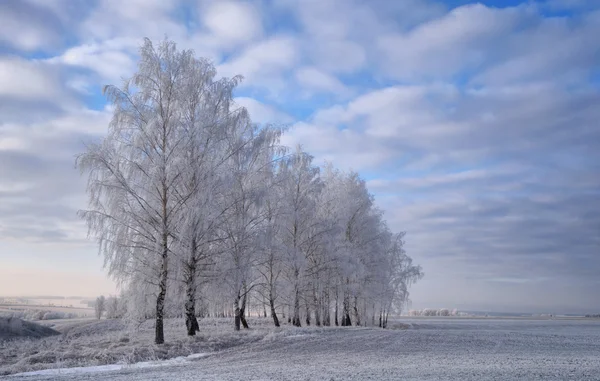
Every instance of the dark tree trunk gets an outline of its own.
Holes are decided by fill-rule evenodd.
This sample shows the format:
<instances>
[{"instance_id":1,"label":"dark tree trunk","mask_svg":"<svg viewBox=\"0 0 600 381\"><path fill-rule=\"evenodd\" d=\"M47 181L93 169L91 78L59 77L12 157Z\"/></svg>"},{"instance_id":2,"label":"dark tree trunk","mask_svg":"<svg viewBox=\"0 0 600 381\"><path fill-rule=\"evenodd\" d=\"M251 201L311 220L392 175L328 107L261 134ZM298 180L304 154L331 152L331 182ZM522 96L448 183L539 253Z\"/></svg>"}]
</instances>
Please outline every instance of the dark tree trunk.
<instances>
[{"instance_id":1,"label":"dark tree trunk","mask_svg":"<svg viewBox=\"0 0 600 381\"><path fill-rule=\"evenodd\" d=\"M354 298L354 306L353 306L355 318L355 322L356 326L360 326L361 325L360 320L360 315L358 309L358 298L356 295Z\"/></svg>"},{"instance_id":2,"label":"dark tree trunk","mask_svg":"<svg viewBox=\"0 0 600 381\"><path fill-rule=\"evenodd\" d=\"M185 305L186 311L185 315L187 331L188 336L194 336L199 330L199 325L196 317L195 310L195 298L192 294L188 294L188 298Z\"/></svg>"},{"instance_id":3,"label":"dark tree trunk","mask_svg":"<svg viewBox=\"0 0 600 381\"><path fill-rule=\"evenodd\" d=\"M344 326L351 326L350 309L350 299L349 297L346 293L344 296L343 303L342 320L341 325Z\"/></svg>"},{"instance_id":4,"label":"dark tree trunk","mask_svg":"<svg viewBox=\"0 0 600 381\"><path fill-rule=\"evenodd\" d=\"M307 326L310 326L311 322L311 316L310 309L308 304L306 304L306 322Z\"/></svg>"},{"instance_id":5,"label":"dark tree trunk","mask_svg":"<svg viewBox=\"0 0 600 381\"><path fill-rule=\"evenodd\" d=\"M165 230L163 234L162 251L162 259L159 283L159 292L157 297L156 306L155 336L155 344L164 344L164 329L163 325L164 311L165 300L167 288L168 268L168 237Z\"/></svg>"},{"instance_id":6,"label":"dark tree trunk","mask_svg":"<svg viewBox=\"0 0 600 381\"><path fill-rule=\"evenodd\" d=\"M270 290L269 295L269 302L271 314L271 316L273 319L274 324L276 327L280 327L279 319L278 319L275 308L274 298L272 290Z\"/></svg>"},{"instance_id":7,"label":"dark tree trunk","mask_svg":"<svg viewBox=\"0 0 600 381\"><path fill-rule=\"evenodd\" d=\"M244 284L243 291L244 289L244 294L243 294L241 307L239 316L242 324L245 329L249 329L249 326L245 318L245 314L247 298L247 290L245 285Z\"/></svg>"},{"instance_id":8,"label":"dark tree trunk","mask_svg":"<svg viewBox=\"0 0 600 381\"><path fill-rule=\"evenodd\" d=\"M197 262L196 251L196 241L192 239L192 245L189 262L187 265L185 277L186 287L185 317L188 336L194 336L199 330L199 325L196 316L195 306L196 302L196 266Z\"/></svg>"}]
</instances>

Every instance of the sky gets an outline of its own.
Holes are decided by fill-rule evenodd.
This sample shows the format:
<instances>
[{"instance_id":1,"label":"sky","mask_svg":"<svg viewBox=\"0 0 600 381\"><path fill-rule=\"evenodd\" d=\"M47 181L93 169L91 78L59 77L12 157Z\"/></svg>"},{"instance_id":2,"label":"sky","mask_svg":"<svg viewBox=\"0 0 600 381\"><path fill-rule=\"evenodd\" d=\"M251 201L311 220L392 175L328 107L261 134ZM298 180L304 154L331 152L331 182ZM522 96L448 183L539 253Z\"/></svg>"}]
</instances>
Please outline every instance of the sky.
<instances>
[{"instance_id":1,"label":"sky","mask_svg":"<svg viewBox=\"0 0 600 381\"><path fill-rule=\"evenodd\" d=\"M493 1L377 0L264 0L237 2L218 1L108 0L86 1L52 0L5 0L0 2L0 295L94 295L114 293L115 287L103 268L103 260L75 211L86 208L85 179L74 167L74 158L87 142L105 135L112 110L100 92L104 84L118 84L135 71L137 52L144 36L157 42L165 36L215 63L219 76L244 75L244 81L236 91L236 102L246 108L257 123L284 123L290 127L283 140L289 147L300 143L320 164L327 160L340 168L357 170L366 180L393 231L406 231L406 251L423 269L426 277L411 288L412 308L484 309L498 311L600 311L600 45L600 0Z\"/></svg>"}]
</instances>

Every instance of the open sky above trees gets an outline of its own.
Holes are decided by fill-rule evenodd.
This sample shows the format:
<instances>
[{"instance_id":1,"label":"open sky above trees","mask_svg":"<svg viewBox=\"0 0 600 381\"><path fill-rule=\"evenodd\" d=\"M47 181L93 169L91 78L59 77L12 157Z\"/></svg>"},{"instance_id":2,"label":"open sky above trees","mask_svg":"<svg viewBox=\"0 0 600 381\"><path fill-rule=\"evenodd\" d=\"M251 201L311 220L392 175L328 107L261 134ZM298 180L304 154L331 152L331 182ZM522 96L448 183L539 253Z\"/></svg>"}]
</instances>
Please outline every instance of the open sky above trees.
<instances>
[{"instance_id":1,"label":"open sky above trees","mask_svg":"<svg viewBox=\"0 0 600 381\"><path fill-rule=\"evenodd\" d=\"M95 242L86 239L86 226L75 214L86 205L85 180L74 167L74 155L82 151L82 143L105 135L112 110L101 93L102 84L119 84L135 70L138 48L144 36L158 41L165 36L215 62L219 76L243 75L245 79L236 90L236 103L246 107L255 123L282 122L292 127L282 140L287 145L302 144L319 165L329 159L337 168L358 170L366 180L393 231L407 231L405 249L427 275L411 289L414 308L435 307L529 311L586 311L600 308L597 295L600 279L600 2L579 0L517 1L484 1L479 4L462 1L301 1L281 0L248 2L174 1L7 1L0 2L0 294L109 294L115 287L105 276Z\"/></svg>"}]
</instances>

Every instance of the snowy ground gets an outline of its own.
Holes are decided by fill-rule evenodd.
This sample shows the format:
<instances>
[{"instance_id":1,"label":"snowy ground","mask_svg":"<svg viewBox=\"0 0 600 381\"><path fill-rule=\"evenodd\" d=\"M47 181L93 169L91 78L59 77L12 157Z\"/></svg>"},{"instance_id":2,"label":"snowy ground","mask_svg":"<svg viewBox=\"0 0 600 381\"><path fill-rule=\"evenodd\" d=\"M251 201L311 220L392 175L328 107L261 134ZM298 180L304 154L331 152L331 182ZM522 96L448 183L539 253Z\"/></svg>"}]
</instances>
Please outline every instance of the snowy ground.
<instances>
[{"instance_id":1,"label":"snowy ground","mask_svg":"<svg viewBox=\"0 0 600 381\"><path fill-rule=\"evenodd\" d=\"M409 328L388 330L357 328L343 329L287 328L268 334L259 340L210 354L157 362L148 362L132 366L123 366L62 371L53 369L50 373L10 376L11 380L220 380L479 380L532 380L541 379L564 380L598 380L600 373L600 320L454 319L401 319Z\"/></svg>"}]
</instances>

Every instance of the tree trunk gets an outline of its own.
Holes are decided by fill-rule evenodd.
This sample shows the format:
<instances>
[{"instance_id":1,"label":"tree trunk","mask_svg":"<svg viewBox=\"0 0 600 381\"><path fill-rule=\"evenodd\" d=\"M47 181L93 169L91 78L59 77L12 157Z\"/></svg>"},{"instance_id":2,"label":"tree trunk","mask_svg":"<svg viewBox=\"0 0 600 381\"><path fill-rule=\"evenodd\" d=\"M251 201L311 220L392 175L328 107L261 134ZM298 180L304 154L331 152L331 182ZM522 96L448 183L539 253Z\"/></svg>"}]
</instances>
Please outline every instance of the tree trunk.
<instances>
[{"instance_id":1,"label":"tree trunk","mask_svg":"<svg viewBox=\"0 0 600 381\"><path fill-rule=\"evenodd\" d=\"M375 319L376 309L375 304L373 304L372 311L372 321L371 325L374 326L375 324Z\"/></svg>"},{"instance_id":2,"label":"tree trunk","mask_svg":"<svg viewBox=\"0 0 600 381\"><path fill-rule=\"evenodd\" d=\"M300 309L299 290L297 284L295 288L294 303L294 311L293 315L292 324L297 327L301 327L300 314Z\"/></svg>"},{"instance_id":3,"label":"tree trunk","mask_svg":"<svg viewBox=\"0 0 600 381\"><path fill-rule=\"evenodd\" d=\"M339 326L338 315L338 291L336 287L335 304L335 312L334 310L335 315L334 320L335 326Z\"/></svg>"},{"instance_id":4,"label":"tree trunk","mask_svg":"<svg viewBox=\"0 0 600 381\"><path fill-rule=\"evenodd\" d=\"M323 296L322 308L323 310L323 325L326 326L330 326L331 322L330 321L330 307L329 292L328 288L325 288Z\"/></svg>"},{"instance_id":5,"label":"tree trunk","mask_svg":"<svg viewBox=\"0 0 600 381\"><path fill-rule=\"evenodd\" d=\"M360 315L358 309L358 298L356 295L354 298L354 306L353 306L355 318L355 322L356 326L360 326L361 325L360 320Z\"/></svg>"},{"instance_id":6,"label":"tree trunk","mask_svg":"<svg viewBox=\"0 0 600 381\"><path fill-rule=\"evenodd\" d=\"M244 293L242 299L241 309L239 314L240 320L242 324L245 329L249 329L248 323L247 322L245 318L245 314L247 298L247 289L245 284L243 288Z\"/></svg>"},{"instance_id":7,"label":"tree trunk","mask_svg":"<svg viewBox=\"0 0 600 381\"><path fill-rule=\"evenodd\" d=\"M165 300L167 288L168 268L168 236L165 229L162 239L162 259L159 283L159 292L157 297L156 308L155 335L155 344L164 344L164 329L163 324Z\"/></svg>"},{"instance_id":8,"label":"tree trunk","mask_svg":"<svg viewBox=\"0 0 600 381\"><path fill-rule=\"evenodd\" d=\"M307 326L310 326L311 322L311 318L310 309L308 303L306 305L306 322Z\"/></svg>"},{"instance_id":9,"label":"tree trunk","mask_svg":"<svg viewBox=\"0 0 600 381\"><path fill-rule=\"evenodd\" d=\"M344 296L343 303L342 322L341 326L351 326L350 309L350 299L349 297L346 293Z\"/></svg>"},{"instance_id":10,"label":"tree trunk","mask_svg":"<svg viewBox=\"0 0 600 381\"><path fill-rule=\"evenodd\" d=\"M185 277L186 287L185 317L188 336L194 336L199 330L199 325L196 316L195 306L196 302L196 264L197 260L196 253L196 241L192 239L192 245L189 262L187 266Z\"/></svg>"},{"instance_id":11,"label":"tree trunk","mask_svg":"<svg viewBox=\"0 0 600 381\"><path fill-rule=\"evenodd\" d=\"M188 336L194 336L199 330L199 325L196 317L195 306L195 293L187 292L187 300L185 306L186 311L185 314L186 323L187 331Z\"/></svg>"},{"instance_id":12,"label":"tree trunk","mask_svg":"<svg viewBox=\"0 0 600 381\"><path fill-rule=\"evenodd\" d=\"M274 324L276 327L280 327L279 319L278 319L275 308L274 298L272 290L270 290L269 295L269 304L270 306L271 316L273 319Z\"/></svg>"},{"instance_id":13,"label":"tree trunk","mask_svg":"<svg viewBox=\"0 0 600 381\"><path fill-rule=\"evenodd\" d=\"M234 319L234 326L236 331L240 331L241 325L240 312L239 303L240 298L239 295L235 298L234 303L234 312L235 310Z\"/></svg>"},{"instance_id":14,"label":"tree trunk","mask_svg":"<svg viewBox=\"0 0 600 381\"><path fill-rule=\"evenodd\" d=\"M316 326L321 326L320 310L321 308L317 294L316 290L317 289L313 288L313 297L315 309L315 322Z\"/></svg>"}]
</instances>

